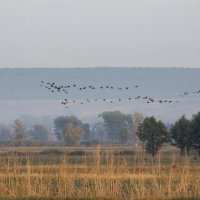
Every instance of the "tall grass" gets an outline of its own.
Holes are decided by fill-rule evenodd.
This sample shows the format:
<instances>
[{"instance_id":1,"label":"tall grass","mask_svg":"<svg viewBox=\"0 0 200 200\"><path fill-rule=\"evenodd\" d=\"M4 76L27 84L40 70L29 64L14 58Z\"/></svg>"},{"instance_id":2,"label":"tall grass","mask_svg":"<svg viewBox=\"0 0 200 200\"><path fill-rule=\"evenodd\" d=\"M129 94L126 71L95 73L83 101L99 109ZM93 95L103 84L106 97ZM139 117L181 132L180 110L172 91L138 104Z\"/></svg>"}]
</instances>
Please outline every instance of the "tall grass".
<instances>
[{"instance_id":1,"label":"tall grass","mask_svg":"<svg viewBox=\"0 0 200 200\"><path fill-rule=\"evenodd\" d=\"M177 155L172 153L166 160L165 154L161 152L158 156L154 159L140 151L137 151L130 155L121 154L110 148L105 151L98 147L90 155L84 154L80 156L73 156L73 158L67 155L60 155L59 159L55 162L44 163L42 159L36 163L31 155L23 157L15 155L0 156L0 198L8 197L13 198L18 197L22 198L35 197L44 197L48 198L52 197L65 198L79 198L98 199L96 198L111 199L173 199L196 198L200 197L200 165L196 162L192 162L191 157L180 159Z\"/></svg>"}]
</instances>

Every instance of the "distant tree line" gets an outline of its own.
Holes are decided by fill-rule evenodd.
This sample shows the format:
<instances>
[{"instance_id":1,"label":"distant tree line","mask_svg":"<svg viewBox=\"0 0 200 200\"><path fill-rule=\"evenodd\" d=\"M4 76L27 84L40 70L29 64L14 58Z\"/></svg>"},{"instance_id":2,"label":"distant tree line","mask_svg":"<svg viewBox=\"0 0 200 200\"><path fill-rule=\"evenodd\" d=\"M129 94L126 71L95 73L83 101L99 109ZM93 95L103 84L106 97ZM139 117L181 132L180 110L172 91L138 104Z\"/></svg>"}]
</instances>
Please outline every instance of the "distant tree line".
<instances>
[{"instance_id":1,"label":"distant tree line","mask_svg":"<svg viewBox=\"0 0 200 200\"><path fill-rule=\"evenodd\" d=\"M51 131L47 126L38 124L35 125L31 128L27 128L27 127L20 119L16 119L12 125L10 126L0 125L0 141L1 145L5 145L24 146L32 146L40 144L45 144L48 140L49 136L51 135Z\"/></svg>"},{"instance_id":2,"label":"distant tree line","mask_svg":"<svg viewBox=\"0 0 200 200\"><path fill-rule=\"evenodd\" d=\"M98 122L94 124L92 129L88 123L83 124L76 116L68 116L64 117L64 116L57 117L54 121L54 131L58 139L61 143L63 142L67 145L72 145L85 144L90 145L99 143L103 144L107 143L108 144L125 144L129 143L132 144L137 141L136 130L139 124L143 119L143 115L139 113L135 113L133 116L129 114L124 114L119 111L112 112L105 112L99 115L99 118L103 119L103 122Z\"/></svg>"},{"instance_id":3,"label":"distant tree line","mask_svg":"<svg viewBox=\"0 0 200 200\"><path fill-rule=\"evenodd\" d=\"M98 116L102 120L96 123L91 128L88 123L84 123L75 116L60 116L54 119L54 127L52 130L47 126L41 124L37 124L30 128L28 128L20 119L16 119L11 126L0 125L0 143L4 145L26 146L33 145L45 145L49 144L50 139L54 134L57 139L57 144L69 146L84 144L84 145L107 144L133 144L141 146L154 157L161 147L165 144L171 145L179 148L182 156L189 154L192 149L197 150L200 157L200 112L192 116L192 119L187 119L184 115L168 128L161 120L157 120L153 117L145 117L140 113L134 113L133 115L121 113L120 111L109 112L104 112Z\"/></svg>"}]
</instances>

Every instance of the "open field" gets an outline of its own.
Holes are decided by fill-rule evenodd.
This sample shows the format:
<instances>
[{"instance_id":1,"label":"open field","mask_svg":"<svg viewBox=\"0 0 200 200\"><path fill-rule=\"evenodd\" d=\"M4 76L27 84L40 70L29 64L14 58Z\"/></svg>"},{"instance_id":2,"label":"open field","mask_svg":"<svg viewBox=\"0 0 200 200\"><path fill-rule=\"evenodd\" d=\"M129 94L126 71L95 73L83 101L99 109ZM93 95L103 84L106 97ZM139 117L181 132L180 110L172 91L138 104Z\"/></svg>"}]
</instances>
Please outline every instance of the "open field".
<instances>
[{"instance_id":1,"label":"open field","mask_svg":"<svg viewBox=\"0 0 200 200\"><path fill-rule=\"evenodd\" d=\"M18 200L25 199L40 200L54 198L58 200L67 199L157 199L198 199L200 196L200 159L193 153L190 157L180 158L179 153L176 149L164 149L153 159L148 155L144 153L142 149L135 149L129 146L113 147L99 147L79 147L57 148L0 148L0 195L2 199L14 199Z\"/></svg>"}]
</instances>

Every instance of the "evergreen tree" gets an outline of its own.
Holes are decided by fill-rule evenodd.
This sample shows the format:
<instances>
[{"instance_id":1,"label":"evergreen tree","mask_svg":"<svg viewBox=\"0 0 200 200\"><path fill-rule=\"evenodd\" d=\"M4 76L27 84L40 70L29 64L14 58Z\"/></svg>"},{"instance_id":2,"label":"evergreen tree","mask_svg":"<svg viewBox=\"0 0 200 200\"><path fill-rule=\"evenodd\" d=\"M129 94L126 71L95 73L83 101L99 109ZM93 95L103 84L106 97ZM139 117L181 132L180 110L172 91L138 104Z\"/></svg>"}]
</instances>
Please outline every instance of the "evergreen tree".
<instances>
[{"instance_id":1,"label":"evergreen tree","mask_svg":"<svg viewBox=\"0 0 200 200\"><path fill-rule=\"evenodd\" d=\"M199 158L200 156L200 112L197 113L197 114L193 116L192 121L192 129L193 147L198 150Z\"/></svg>"},{"instance_id":2,"label":"evergreen tree","mask_svg":"<svg viewBox=\"0 0 200 200\"><path fill-rule=\"evenodd\" d=\"M154 157L159 149L161 148L163 144L169 141L169 136L166 128L164 124L160 121L155 121L157 120L153 117L146 117L143 121L139 126L138 128L137 135L141 141L145 144L145 148L147 151L149 153Z\"/></svg>"},{"instance_id":3,"label":"evergreen tree","mask_svg":"<svg viewBox=\"0 0 200 200\"><path fill-rule=\"evenodd\" d=\"M175 122L175 123L171 128L170 133L171 131L171 135L172 145L173 145L179 148L181 153L181 156L184 156L185 154L185 150L186 150L188 155L189 155L189 151L193 144L192 144L193 142L191 141L193 141L191 121L189 120L183 115L179 120Z\"/></svg>"}]
</instances>

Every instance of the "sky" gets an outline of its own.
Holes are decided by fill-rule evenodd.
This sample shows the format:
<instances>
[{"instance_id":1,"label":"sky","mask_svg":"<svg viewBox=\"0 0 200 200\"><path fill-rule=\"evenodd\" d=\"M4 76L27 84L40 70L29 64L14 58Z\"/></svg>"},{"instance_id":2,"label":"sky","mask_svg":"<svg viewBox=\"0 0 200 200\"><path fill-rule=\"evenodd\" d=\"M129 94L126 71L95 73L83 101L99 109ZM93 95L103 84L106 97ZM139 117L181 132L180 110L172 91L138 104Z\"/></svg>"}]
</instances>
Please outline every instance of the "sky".
<instances>
[{"instance_id":1,"label":"sky","mask_svg":"<svg viewBox=\"0 0 200 200\"><path fill-rule=\"evenodd\" d=\"M107 66L110 67L114 66L139 67L189 67L196 68L200 67L200 25L199 21L200 17L200 0L16 0L0 0L0 68L15 67L101 67Z\"/></svg>"}]
</instances>

